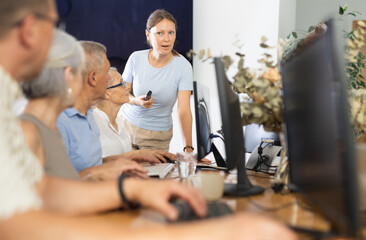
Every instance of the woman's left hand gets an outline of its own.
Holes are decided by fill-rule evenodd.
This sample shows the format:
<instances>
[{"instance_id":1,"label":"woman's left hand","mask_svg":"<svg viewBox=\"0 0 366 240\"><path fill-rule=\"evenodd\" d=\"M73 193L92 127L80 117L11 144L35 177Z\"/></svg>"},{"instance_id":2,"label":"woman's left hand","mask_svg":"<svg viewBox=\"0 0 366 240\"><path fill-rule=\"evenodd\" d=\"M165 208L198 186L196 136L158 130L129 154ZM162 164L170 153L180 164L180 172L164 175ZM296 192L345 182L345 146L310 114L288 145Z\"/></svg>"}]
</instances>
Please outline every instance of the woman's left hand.
<instances>
[{"instance_id":1,"label":"woman's left hand","mask_svg":"<svg viewBox=\"0 0 366 240\"><path fill-rule=\"evenodd\" d=\"M151 108L154 104L154 100L152 96L151 97L149 100L145 101L145 99L146 95L143 95L136 98L136 99L138 103L138 105L139 105L147 109Z\"/></svg>"}]
</instances>

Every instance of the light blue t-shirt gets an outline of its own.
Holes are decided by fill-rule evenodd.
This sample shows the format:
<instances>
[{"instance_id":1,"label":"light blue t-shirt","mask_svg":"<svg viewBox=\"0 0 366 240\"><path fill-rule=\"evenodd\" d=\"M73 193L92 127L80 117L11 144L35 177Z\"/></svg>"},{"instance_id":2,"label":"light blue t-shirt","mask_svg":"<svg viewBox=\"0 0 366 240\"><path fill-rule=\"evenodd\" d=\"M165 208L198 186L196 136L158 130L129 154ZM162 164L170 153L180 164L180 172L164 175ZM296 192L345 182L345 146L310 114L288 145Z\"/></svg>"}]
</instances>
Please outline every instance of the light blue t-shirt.
<instances>
[{"instance_id":1,"label":"light blue t-shirt","mask_svg":"<svg viewBox=\"0 0 366 240\"><path fill-rule=\"evenodd\" d=\"M94 118L92 108L88 109L86 116L82 114L74 108L68 108L61 113L57 120L56 125L62 136L69 157L73 165L78 172L90 167L97 166L102 164L102 153L101 144L99 138L99 130Z\"/></svg>"},{"instance_id":2,"label":"light blue t-shirt","mask_svg":"<svg viewBox=\"0 0 366 240\"><path fill-rule=\"evenodd\" d=\"M182 56L174 56L173 60L166 66L162 68L156 68L151 65L148 59L148 54L151 49L134 52L129 58L122 76L125 82L133 83L133 95L136 96L144 95L151 89L154 100L154 104L150 109L146 109L141 106L129 104L125 104L121 107L120 112L129 122L141 128L154 131L168 131L172 126L172 109L178 97L178 91L182 91L187 90L192 91L193 87L193 74L191 64Z\"/></svg>"}]
</instances>

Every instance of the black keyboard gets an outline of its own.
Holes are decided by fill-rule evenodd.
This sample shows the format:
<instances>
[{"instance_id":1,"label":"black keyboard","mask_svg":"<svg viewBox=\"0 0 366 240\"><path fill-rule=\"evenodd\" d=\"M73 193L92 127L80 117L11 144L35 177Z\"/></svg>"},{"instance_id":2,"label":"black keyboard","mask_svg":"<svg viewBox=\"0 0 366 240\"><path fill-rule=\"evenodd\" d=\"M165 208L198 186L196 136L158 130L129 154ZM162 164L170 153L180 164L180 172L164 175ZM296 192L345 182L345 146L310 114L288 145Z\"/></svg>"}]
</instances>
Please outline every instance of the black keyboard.
<instances>
[{"instance_id":1,"label":"black keyboard","mask_svg":"<svg viewBox=\"0 0 366 240\"><path fill-rule=\"evenodd\" d=\"M227 215L234 213L233 212L228 205L224 202L207 202L207 215L204 217L198 217L191 208L187 202L183 201L175 201L171 203L177 208L179 212L179 216L177 220L173 221L174 222L182 222L198 220L210 218L214 218Z\"/></svg>"}]
</instances>

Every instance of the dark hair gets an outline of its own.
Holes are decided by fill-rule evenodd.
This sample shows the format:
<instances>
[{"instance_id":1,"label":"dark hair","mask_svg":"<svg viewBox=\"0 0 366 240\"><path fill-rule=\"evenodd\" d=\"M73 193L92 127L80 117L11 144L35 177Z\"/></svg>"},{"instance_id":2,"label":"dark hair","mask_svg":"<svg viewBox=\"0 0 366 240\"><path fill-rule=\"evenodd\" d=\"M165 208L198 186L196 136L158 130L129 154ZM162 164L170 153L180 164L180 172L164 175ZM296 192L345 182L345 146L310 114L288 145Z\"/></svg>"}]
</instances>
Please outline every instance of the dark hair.
<instances>
[{"instance_id":1,"label":"dark hair","mask_svg":"<svg viewBox=\"0 0 366 240\"><path fill-rule=\"evenodd\" d=\"M161 21L164 19L167 19L171 21L175 24L175 29L177 29L177 22L171 13L163 9L158 9L151 13L147 21L146 25L146 29L148 32ZM172 49L172 52L173 56L180 56L180 55L176 50ZM149 41L148 44L150 45Z\"/></svg>"}]
</instances>

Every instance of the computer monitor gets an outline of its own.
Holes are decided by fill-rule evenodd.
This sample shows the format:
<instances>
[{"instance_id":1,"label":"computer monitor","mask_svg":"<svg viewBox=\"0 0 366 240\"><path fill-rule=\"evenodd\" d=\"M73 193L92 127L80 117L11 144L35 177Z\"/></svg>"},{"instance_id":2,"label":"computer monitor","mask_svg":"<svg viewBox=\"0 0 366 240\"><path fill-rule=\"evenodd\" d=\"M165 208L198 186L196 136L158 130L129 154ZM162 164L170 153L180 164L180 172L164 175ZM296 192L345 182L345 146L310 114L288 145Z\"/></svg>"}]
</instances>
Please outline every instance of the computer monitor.
<instances>
[{"instance_id":1,"label":"computer monitor","mask_svg":"<svg viewBox=\"0 0 366 240\"><path fill-rule=\"evenodd\" d=\"M237 184L225 184L224 194L228 196L245 196L259 194L265 190L259 186L255 186L251 184L247 176L245 168L244 142L242 121L238 96L232 90L226 75L221 59L216 57L214 60L216 75L221 114L222 126L223 133L225 142L226 160L227 169L230 170L237 168Z\"/></svg>"},{"instance_id":2,"label":"computer monitor","mask_svg":"<svg viewBox=\"0 0 366 240\"><path fill-rule=\"evenodd\" d=\"M210 91L208 87L195 81L194 80L193 84L195 107L196 134L197 138L197 159L201 159L208 155L211 151L213 153L217 166L222 167L226 167L226 163L218 150L212 140L211 124L210 117Z\"/></svg>"},{"instance_id":3,"label":"computer monitor","mask_svg":"<svg viewBox=\"0 0 366 240\"><path fill-rule=\"evenodd\" d=\"M351 135L351 131L345 84L345 78L343 58L343 47L333 21L329 21L325 32L300 50L281 62L281 72L283 83L283 89L287 135L291 189L298 191L317 209L330 220L332 231L337 234L346 235L352 235L356 233L359 227L356 161L354 157Z\"/></svg>"}]
</instances>

